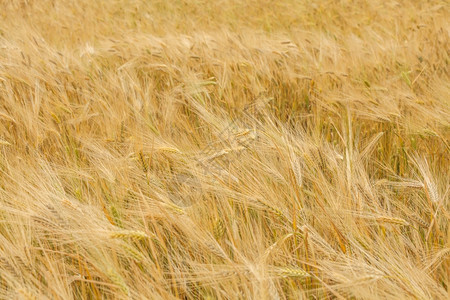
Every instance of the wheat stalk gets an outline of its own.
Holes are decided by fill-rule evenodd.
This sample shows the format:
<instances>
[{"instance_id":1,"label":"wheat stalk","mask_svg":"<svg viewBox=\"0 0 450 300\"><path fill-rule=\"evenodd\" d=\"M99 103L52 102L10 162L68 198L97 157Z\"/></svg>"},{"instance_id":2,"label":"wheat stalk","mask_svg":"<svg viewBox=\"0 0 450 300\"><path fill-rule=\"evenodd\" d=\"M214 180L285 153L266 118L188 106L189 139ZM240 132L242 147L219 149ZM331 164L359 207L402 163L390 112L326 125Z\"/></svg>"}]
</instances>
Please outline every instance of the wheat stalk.
<instances>
[{"instance_id":1,"label":"wheat stalk","mask_svg":"<svg viewBox=\"0 0 450 300\"><path fill-rule=\"evenodd\" d=\"M213 230L214 236L217 240L221 239L223 236L225 232L226 228L224 223L222 219L221 220L220 218L215 221Z\"/></svg>"},{"instance_id":2,"label":"wheat stalk","mask_svg":"<svg viewBox=\"0 0 450 300\"><path fill-rule=\"evenodd\" d=\"M392 217L384 216L379 216L374 219L379 223L386 223L399 225L408 226L410 225L407 221L401 218Z\"/></svg>"},{"instance_id":3,"label":"wheat stalk","mask_svg":"<svg viewBox=\"0 0 450 300\"><path fill-rule=\"evenodd\" d=\"M109 268L107 271L108 276L109 278L114 284L118 286L123 293L128 296L130 295L130 291L127 285L123 279L113 268Z\"/></svg>"},{"instance_id":4,"label":"wheat stalk","mask_svg":"<svg viewBox=\"0 0 450 300\"><path fill-rule=\"evenodd\" d=\"M293 277L304 278L312 276L301 268L287 267L278 267L276 268L275 269L275 274L276 272L277 276L286 277Z\"/></svg>"},{"instance_id":5,"label":"wheat stalk","mask_svg":"<svg viewBox=\"0 0 450 300\"><path fill-rule=\"evenodd\" d=\"M124 230L120 231L111 232L108 237L115 239L126 239L128 238L136 240L144 240L149 238L150 236L145 233L145 232L134 230Z\"/></svg>"},{"instance_id":6,"label":"wheat stalk","mask_svg":"<svg viewBox=\"0 0 450 300\"><path fill-rule=\"evenodd\" d=\"M120 245L135 261L140 262L144 261L145 259L144 255L136 248L132 246L125 242L121 242Z\"/></svg>"}]
</instances>

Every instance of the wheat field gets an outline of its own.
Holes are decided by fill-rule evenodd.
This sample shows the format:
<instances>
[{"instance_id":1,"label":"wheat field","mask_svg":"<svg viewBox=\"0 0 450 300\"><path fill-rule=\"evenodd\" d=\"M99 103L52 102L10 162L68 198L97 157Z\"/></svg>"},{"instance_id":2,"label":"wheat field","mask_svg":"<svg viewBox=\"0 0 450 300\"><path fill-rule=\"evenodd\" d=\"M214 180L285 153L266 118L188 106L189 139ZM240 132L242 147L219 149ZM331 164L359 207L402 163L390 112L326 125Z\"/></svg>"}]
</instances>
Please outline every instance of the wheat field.
<instances>
[{"instance_id":1,"label":"wheat field","mask_svg":"<svg viewBox=\"0 0 450 300\"><path fill-rule=\"evenodd\" d=\"M450 68L450 7L447 1L339 0L300 1L296 0L177 0L1 0L0 5L0 299L448 299L450 295Z\"/></svg>"}]
</instances>

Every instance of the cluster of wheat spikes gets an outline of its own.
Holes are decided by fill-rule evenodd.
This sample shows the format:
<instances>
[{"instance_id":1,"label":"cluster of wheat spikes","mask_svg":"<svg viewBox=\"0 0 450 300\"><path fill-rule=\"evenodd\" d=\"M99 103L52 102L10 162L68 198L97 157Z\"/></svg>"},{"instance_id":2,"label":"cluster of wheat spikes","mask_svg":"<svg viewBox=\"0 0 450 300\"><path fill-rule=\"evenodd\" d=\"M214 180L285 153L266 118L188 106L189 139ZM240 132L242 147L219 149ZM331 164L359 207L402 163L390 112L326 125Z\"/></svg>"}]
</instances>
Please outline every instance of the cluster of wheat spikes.
<instances>
[{"instance_id":1,"label":"cluster of wheat spikes","mask_svg":"<svg viewBox=\"0 0 450 300\"><path fill-rule=\"evenodd\" d=\"M447 1L359 0L276 1L136 0L0 0L0 299L448 299L450 291L450 145L449 5Z\"/></svg>"}]
</instances>

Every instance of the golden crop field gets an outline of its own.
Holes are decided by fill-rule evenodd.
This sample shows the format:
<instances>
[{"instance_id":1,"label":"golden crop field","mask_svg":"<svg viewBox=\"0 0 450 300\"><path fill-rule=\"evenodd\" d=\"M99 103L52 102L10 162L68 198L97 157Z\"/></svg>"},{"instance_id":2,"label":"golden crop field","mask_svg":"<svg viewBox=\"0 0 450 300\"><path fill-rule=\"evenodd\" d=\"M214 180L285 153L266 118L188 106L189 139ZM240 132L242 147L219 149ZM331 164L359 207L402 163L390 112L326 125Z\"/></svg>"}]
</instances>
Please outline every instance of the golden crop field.
<instances>
[{"instance_id":1,"label":"golden crop field","mask_svg":"<svg viewBox=\"0 0 450 300\"><path fill-rule=\"evenodd\" d=\"M450 299L450 7L448 1L364 0L220 0L0 0L0 299Z\"/></svg>"}]
</instances>

